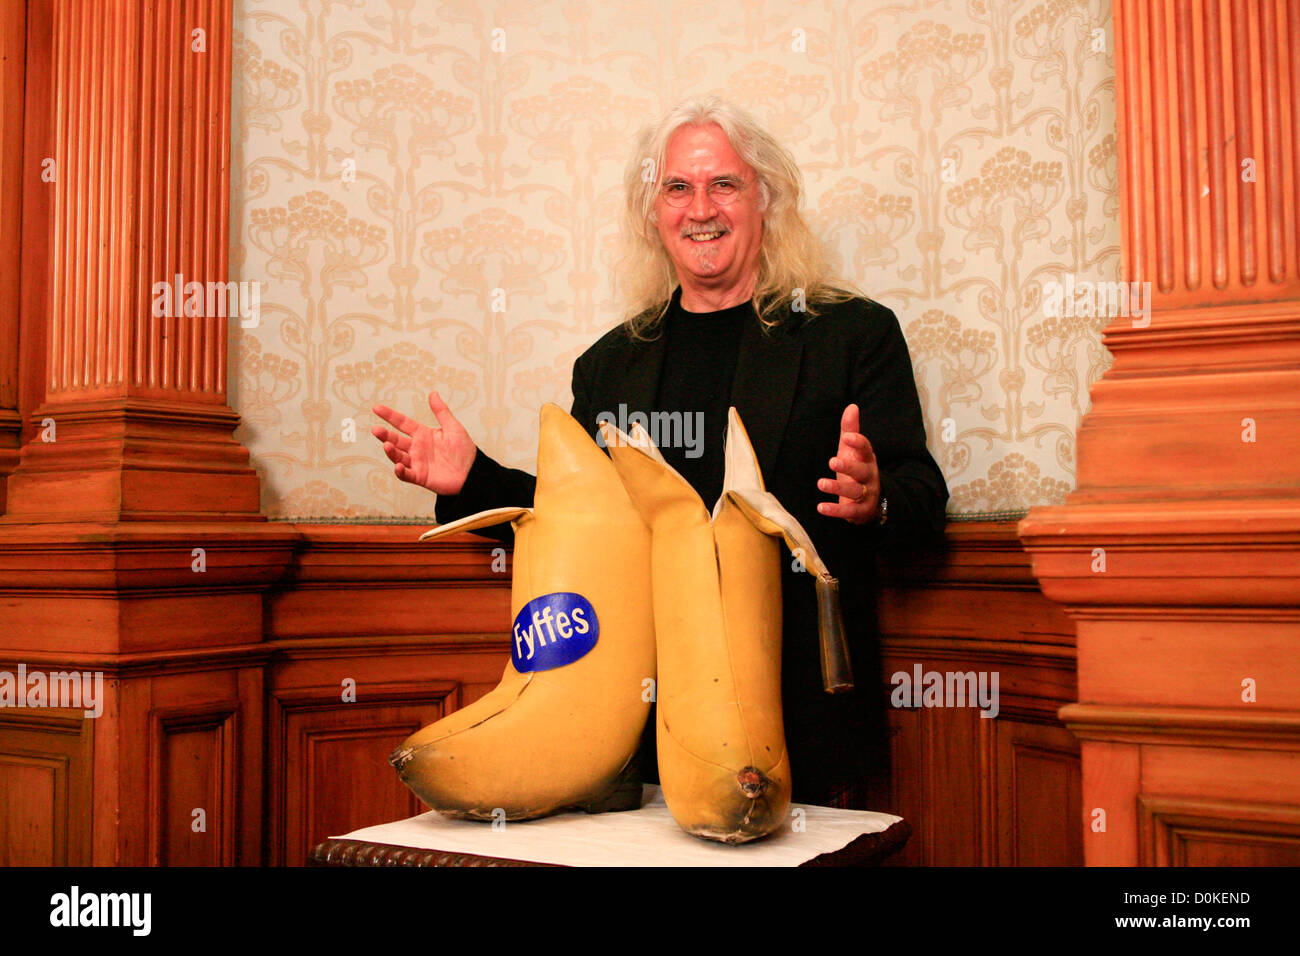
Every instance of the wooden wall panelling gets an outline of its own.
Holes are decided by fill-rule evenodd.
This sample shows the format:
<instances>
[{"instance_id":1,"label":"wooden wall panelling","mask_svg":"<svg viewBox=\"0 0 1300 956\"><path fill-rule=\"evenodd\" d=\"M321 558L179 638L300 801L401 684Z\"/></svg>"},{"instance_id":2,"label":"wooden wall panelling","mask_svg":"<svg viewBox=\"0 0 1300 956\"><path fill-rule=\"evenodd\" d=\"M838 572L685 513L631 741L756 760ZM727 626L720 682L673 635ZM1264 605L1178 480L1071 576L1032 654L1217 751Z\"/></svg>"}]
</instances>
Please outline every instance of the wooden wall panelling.
<instances>
[{"instance_id":1,"label":"wooden wall panelling","mask_svg":"<svg viewBox=\"0 0 1300 956\"><path fill-rule=\"evenodd\" d=\"M0 866L85 866L91 863L91 828L92 812L91 770L95 733L94 723L78 711L58 709L34 710L0 710Z\"/></svg>"},{"instance_id":2,"label":"wooden wall panelling","mask_svg":"<svg viewBox=\"0 0 1300 956\"><path fill-rule=\"evenodd\" d=\"M238 861L237 848L238 821L237 796L241 787L256 782L243 780L238 770L238 745L241 738L238 701L212 702L197 708L155 709L150 712L151 788L148 803L149 840L148 857L151 865L234 865Z\"/></svg>"},{"instance_id":3,"label":"wooden wall panelling","mask_svg":"<svg viewBox=\"0 0 1300 956\"><path fill-rule=\"evenodd\" d=\"M102 714L83 720L88 729L86 747L75 754L71 771L85 778L85 790L71 808L69 817L86 830L84 865L232 864L255 865L261 861L263 814L261 725L263 702L262 670L269 655L263 647L252 647L136 655L28 656L24 661L29 671L76 670L101 673L103 680ZM191 811L198 806L205 810L206 832L193 831ZM41 737L42 755L59 754L57 742ZM255 729L252 735L239 732L244 725ZM25 715L44 711L15 711Z\"/></svg>"},{"instance_id":4,"label":"wooden wall panelling","mask_svg":"<svg viewBox=\"0 0 1300 956\"><path fill-rule=\"evenodd\" d=\"M913 821L914 833L903 861L929 865L1081 865L1079 744L1055 714L1070 686L1068 661L1053 658L1015 662L1008 650L984 656L972 648L909 647L892 641L884 660L886 673L908 672L919 662L924 671L999 673L999 712L997 718L980 718L978 709L939 707L908 708L892 711L894 803L889 808ZM1059 697L1030 697L1029 693L1047 691Z\"/></svg>"},{"instance_id":5,"label":"wooden wall panelling","mask_svg":"<svg viewBox=\"0 0 1300 956\"><path fill-rule=\"evenodd\" d=\"M1278 805L1243 802L1151 797L1141 797L1139 803L1140 862L1144 866L1296 866L1300 859L1300 809L1293 805Z\"/></svg>"},{"instance_id":6,"label":"wooden wall panelling","mask_svg":"<svg viewBox=\"0 0 1300 956\"><path fill-rule=\"evenodd\" d=\"M920 823L925 817L926 806L923 799L926 765L926 754L922 745L921 710L899 709L889 715L889 800L878 804L882 810L901 816L912 826L913 834L904 848L883 862L885 866L918 866L926 864L924 849L930 845L921 831Z\"/></svg>"},{"instance_id":7,"label":"wooden wall panelling","mask_svg":"<svg viewBox=\"0 0 1300 956\"><path fill-rule=\"evenodd\" d=\"M491 544L469 536L431 547L415 541L414 529L298 526L296 556L265 594L267 641L257 644L67 657L73 665L111 667L116 693L97 725L95 772L97 861L200 863L230 860L298 865L316 840L358 827L422 811L385 761L406 734L492 689L506 664L509 580L490 570ZM941 562L902 570L881 593L885 674L920 662L925 670L998 670L1000 677L1000 717L986 720L972 710L897 710L890 715L894 769L887 801L914 822L918 832L901 863L1026 863L1024 846L1033 847L1032 862L1070 863L1071 847L1058 836L1080 812L1060 790L1072 758L1071 743L1054 712L1074 696L1071 636L1054 630L1052 613L1034 614L1035 593L1010 526L954 529ZM189 831L195 803L209 805L205 837ZM339 627L322 637L328 619L366 622L361 635ZM342 700L344 678L356 680L356 703ZM283 611L295 603L315 606L310 617ZM31 648L28 665L55 666ZM197 772L178 777L176 767L192 760ZM984 609L972 628L971 599ZM266 788L266 817L261 819L261 780ZM477 632L455 630L470 616Z\"/></svg>"},{"instance_id":8,"label":"wooden wall panelling","mask_svg":"<svg viewBox=\"0 0 1300 956\"><path fill-rule=\"evenodd\" d=\"M301 539L290 573L266 594L267 635L276 656L268 677L268 766L271 815L268 834L268 862L302 866L311 847L325 837L424 811L387 762L387 756L412 731L482 696L497 685L508 660L510 576L492 571L492 543L467 533L433 544L418 542L423 525L364 526L296 524ZM355 680L356 702L342 700L343 679Z\"/></svg>"},{"instance_id":9,"label":"wooden wall panelling","mask_svg":"<svg viewBox=\"0 0 1300 956\"><path fill-rule=\"evenodd\" d=\"M1137 859L1138 833L1137 803L1141 777L1141 754L1138 747L1115 742L1093 740L1086 737L1081 741L1082 778L1082 828L1085 863L1090 866L1133 865L1129 862ZM1079 727L1070 720L1069 707L1063 709L1062 716L1075 734L1080 737Z\"/></svg>"},{"instance_id":10,"label":"wooden wall panelling","mask_svg":"<svg viewBox=\"0 0 1300 956\"><path fill-rule=\"evenodd\" d=\"M430 687L426 684L374 684L350 707L339 706L335 687L277 693L273 725L279 729L282 776L277 794L282 836L275 844L275 862L280 865L304 865L311 848L331 835L338 835L362 827L409 817L427 810L400 781L385 759L407 736L448 711L429 703ZM453 684L444 690L454 692Z\"/></svg>"},{"instance_id":11,"label":"wooden wall panelling","mask_svg":"<svg viewBox=\"0 0 1300 956\"><path fill-rule=\"evenodd\" d=\"M923 712L921 720L923 752L926 760L925 787L923 791L924 809L921 821L927 865L987 865L987 822L981 812L987 785L994 781L987 762L987 721L966 709L940 708Z\"/></svg>"},{"instance_id":12,"label":"wooden wall panelling","mask_svg":"<svg viewBox=\"0 0 1300 956\"><path fill-rule=\"evenodd\" d=\"M892 709L889 716L892 739L891 809L910 820L915 833L895 865L1077 865L1083 861L1078 829L1079 746L1056 713L1076 696L1074 629L1072 621L1039 592L1012 522L950 523L944 554L914 556L899 566L883 566L885 583L879 599L885 696L894 690L893 673L931 672L998 673L998 717L985 718L973 707L928 707Z\"/></svg>"},{"instance_id":13,"label":"wooden wall panelling","mask_svg":"<svg viewBox=\"0 0 1300 956\"><path fill-rule=\"evenodd\" d=\"M1000 716L996 722L996 770L992 777L996 784L995 826L996 830L995 865L1014 866L1080 865L1083 860L1082 831L1078 823L1081 812L1081 780L1079 746L1073 735L1061 727ZM1051 814L1042 811L1048 807L1057 809Z\"/></svg>"},{"instance_id":14,"label":"wooden wall panelling","mask_svg":"<svg viewBox=\"0 0 1300 956\"><path fill-rule=\"evenodd\" d=\"M265 597L267 636L275 656L268 674L267 761L269 794L268 863L302 866L311 847L325 837L425 810L400 782L386 757L410 733L495 688L508 659L510 576L491 571L493 543L466 533L432 545L417 541L424 525L363 526L296 524L300 539L291 570ZM344 679L355 681L356 702L343 701Z\"/></svg>"},{"instance_id":15,"label":"wooden wall panelling","mask_svg":"<svg viewBox=\"0 0 1300 956\"><path fill-rule=\"evenodd\" d=\"M292 573L267 594L266 611L268 632L280 640L347 635L354 637L474 633L507 634L510 628L510 575L492 571L494 543L468 533L434 543L417 540L428 525L335 525L303 523L292 526L302 536L293 561Z\"/></svg>"},{"instance_id":16,"label":"wooden wall panelling","mask_svg":"<svg viewBox=\"0 0 1300 956\"><path fill-rule=\"evenodd\" d=\"M122 818L133 817L133 829L130 857L141 865L257 865L263 863L264 795L264 671L271 656L267 648L254 645L240 651L147 661L123 678L123 700L137 704L123 721L122 766L128 770L120 798ZM203 810L204 830L194 830L196 808ZM141 791L141 770L147 770L147 786Z\"/></svg>"},{"instance_id":17,"label":"wooden wall panelling","mask_svg":"<svg viewBox=\"0 0 1300 956\"><path fill-rule=\"evenodd\" d=\"M105 526L35 524L0 525L0 591L10 599L0 604L0 653L48 654L52 647L70 654L160 652L178 648L222 647L263 640L263 592L282 577L293 557L296 532L284 524L224 525L217 523L118 524Z\"/></svg>"},{"instance_id":18,"label":"wooden wall panelling","mask_svg":"<svg viewBox=\"0 0 1300 956\"><path fill-rule=\"evenodd\" d=\"M322 840L362 827L413 815L427 810L401 782L386 758L409 734L468 703L496 685L509 658L505 632L489 636L440 634L418 638L299 640L276 642L277 657L272 669L268 716L271 823L269 833L270 861L274 865L303 865L311 848ZM344 700L345 690L354 691L355 701Z\"/></svg>"}]
</instances>

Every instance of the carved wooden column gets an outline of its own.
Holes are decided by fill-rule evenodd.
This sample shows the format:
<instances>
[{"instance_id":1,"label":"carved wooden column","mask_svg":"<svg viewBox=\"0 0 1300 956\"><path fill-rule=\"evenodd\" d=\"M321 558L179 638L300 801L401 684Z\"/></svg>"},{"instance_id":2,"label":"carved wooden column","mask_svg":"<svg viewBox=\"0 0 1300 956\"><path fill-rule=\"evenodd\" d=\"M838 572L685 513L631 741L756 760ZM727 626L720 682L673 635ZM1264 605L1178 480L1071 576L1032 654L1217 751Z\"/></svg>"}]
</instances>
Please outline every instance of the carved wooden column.
<instances>
[{"instance_id":1,"label":"carved wooden column","mask_svg":"<svg viewBox=\"0 0 1300 956\"><path fill-rule=\"evenodd\" d=\"M1152 284L1149 316L1116 319L1104 333L1115 364L1093 388L1093 405L1079 431L1078 486L1063 507L1035 508L1019 527L1044 593L1065 606L1078 625L1078 701L1060 714L1082 743L1084 853L1088 864L1244 864L1300 862L1300 216L1300 2L1293 0L1114 0L1124 279Z\"/></svg>"},{"instance_id":2,"label":"carved wooden column","mask_svg":"<svg viewBox=\"0 0 1300 956\"><path fill-rule=\"evenodd\" d=\"M27 296L44 278L24 275L22 341L44 346L28 369L41 388L24 412L26 441L9 486L0 530L0 670L101 672L104 679L103 715L86 719L78 709L0 710L0 777L10 821L26 838L3 852L8 863L256 863L261 859L264 689L263 595L289 564L297 532L259 516L259 483L245 449L231 436L239 418L226 404L227 320L217 315L155 315L154 282L218 282L227 279L231 0L28 0L28 103L43 96L49 105L49 126L28 126L24 167L24 235L49 234L48 294ZM51 180L33 173L52 158Z\"/></svg>"},{"instance_id":3,"label":"carved wooden column","mask_svg":"<svg viewBox=\"0 0 1300 956\"><path fill-rule=\"evenodd\" d=\"M154 282L206 282L227 279L229 170L230 12L228 0L196 3L55 3L53 93L56 120L53 143L53 276L47 324L45 398L34 417L53 421L23 448L21 465L9 480L8 518L25 521L222 519L258 520L258 480L245 451L231 436L238 419L226 403L226 319L216 316L154 316Z\"/></svg>"}]
</instances>

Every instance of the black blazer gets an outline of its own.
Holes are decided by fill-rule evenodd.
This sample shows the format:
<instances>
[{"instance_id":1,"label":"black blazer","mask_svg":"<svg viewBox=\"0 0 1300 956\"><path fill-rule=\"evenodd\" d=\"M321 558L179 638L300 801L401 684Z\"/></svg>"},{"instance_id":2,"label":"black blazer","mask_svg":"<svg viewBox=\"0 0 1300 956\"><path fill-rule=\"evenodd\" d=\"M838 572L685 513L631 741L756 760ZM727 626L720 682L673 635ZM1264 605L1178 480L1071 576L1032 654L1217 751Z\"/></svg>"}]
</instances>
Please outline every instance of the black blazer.
<instances>
[{"instance_id":1,"label":"black blazer","mask_svg":"<svg viewBox=\"0 0 1300 956\"><path fill-rule=\"evenodd\" d=\"M942 474L926 447L926 435L907 345L895 315L884 306L860 298L826 307L812 320L794 311L776 332L764 332L756 318L743 332L730 395L753 444L767 487L804 526L829 568L840 580L845 622L858 690L849 695L826 696L821 687L814 590L811 575L794 573L787 560L783 579L784 611L783 698L796 793L817 804L825 787L871 775L883 744L883 678L879 670L874 597L875 556L880 550L934 547L942 539L948 491ZM595 437L602 411L617 418L619 402L632 411L652 412L663 364L665 337L640 342L620 326L607 333L574 362L572 415ZM817 502L834 500L817 488L818 478L832 477L828 462L837 450L841 414L850 402L859 404L861 428L877 458L888 509L887 524L854 525L818 514ZM434 511L444 524L486 508L532 505L535 477L525 472L501 466L479 450L460 495L439 497ZM478 533L507 542L513 536L508 524Z\"/></svg>"}]
</instances>

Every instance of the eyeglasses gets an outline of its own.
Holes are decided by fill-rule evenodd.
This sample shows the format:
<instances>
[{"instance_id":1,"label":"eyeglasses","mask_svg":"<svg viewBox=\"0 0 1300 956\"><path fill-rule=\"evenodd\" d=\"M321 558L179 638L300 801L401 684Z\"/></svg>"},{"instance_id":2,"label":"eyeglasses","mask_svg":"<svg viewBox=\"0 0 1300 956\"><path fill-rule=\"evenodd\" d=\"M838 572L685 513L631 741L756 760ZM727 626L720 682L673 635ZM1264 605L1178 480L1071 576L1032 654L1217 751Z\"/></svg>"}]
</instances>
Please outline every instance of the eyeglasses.
<instances>
[{"instance_id":1,"label":"eyeglasses","mask_svg":"<svg viewBox=\"0 0 1300 956\"><path fill-rule=\"evenodd\" d=\"M717 179L707 185L708 196L718 205L728 205L735 201L743 190L747 187L748 183L729 179ZM693 202L697 187L681 181L673 181L662 185L661 192L664 200L668 205L679 208L687 206Z\"/></svg>"}]
</instances>

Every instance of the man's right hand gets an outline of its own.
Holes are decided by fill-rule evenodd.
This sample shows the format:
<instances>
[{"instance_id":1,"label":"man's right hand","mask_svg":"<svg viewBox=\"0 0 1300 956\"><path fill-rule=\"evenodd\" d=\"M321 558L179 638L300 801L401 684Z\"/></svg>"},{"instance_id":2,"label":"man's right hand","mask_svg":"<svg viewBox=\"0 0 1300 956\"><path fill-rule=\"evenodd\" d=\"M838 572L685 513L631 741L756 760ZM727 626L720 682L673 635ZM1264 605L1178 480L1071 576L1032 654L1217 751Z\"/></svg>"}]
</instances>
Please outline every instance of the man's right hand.
<instances>
[{"instance_id":1,"label":"man's right hand","mask_svg":"<svg viewBox=\"0 0 1300 956\"><path fill-rule=\"evenodd\" d=\"M415 484L441 495L455 495L459 493L474 461L477 450L475 443L435 390L428 395L428 404L440 427L430 427L382 405L374 405L373 412L396 429L391 431L380 426L372 426L372 434L383 443L384 452L394 464L396 476L401 480Z\"/></svg>"}]
</instances>

